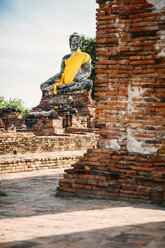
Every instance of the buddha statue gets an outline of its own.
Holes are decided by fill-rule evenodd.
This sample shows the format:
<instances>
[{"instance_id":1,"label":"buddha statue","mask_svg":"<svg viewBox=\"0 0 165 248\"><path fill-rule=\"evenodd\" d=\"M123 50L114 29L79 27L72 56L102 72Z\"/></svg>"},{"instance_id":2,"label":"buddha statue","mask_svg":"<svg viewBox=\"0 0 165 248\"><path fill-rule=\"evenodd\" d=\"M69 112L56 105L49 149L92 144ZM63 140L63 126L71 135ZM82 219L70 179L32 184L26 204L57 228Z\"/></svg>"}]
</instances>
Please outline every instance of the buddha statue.
<instances>
[{"instance_id":1,"label":"buddha statue","mask_svg":"<svg viewBox=\"0 0 165 248\"><path fill-rule=\"evenodd\" d=\"M92 88L93 84L92 80L88 79L91 73L91 60L90 56L86 53L80 51L82 40L81 36L77 33L75 31L69 38L69 43L71 51L71 53L64 56L61 63L61 71L47 80L46 82L42 83L40 87L43 93L43 96L52 96L58 94L80 90L89 90Z\"/></svg>"}]
</instances>

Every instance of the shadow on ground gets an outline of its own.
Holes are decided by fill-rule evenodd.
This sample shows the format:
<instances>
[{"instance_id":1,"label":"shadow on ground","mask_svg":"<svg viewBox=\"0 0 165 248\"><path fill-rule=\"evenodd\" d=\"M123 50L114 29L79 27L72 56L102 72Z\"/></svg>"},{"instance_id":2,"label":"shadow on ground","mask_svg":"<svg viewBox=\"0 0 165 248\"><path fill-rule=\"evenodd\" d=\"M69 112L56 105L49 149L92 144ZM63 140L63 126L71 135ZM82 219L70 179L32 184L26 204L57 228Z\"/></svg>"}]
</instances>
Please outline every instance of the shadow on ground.
<instances>
[{"instance_id":1,"label":"shadow on ground","mask_svg":"<svg viewBox=\"0 0 165 248\"><path fill-rule=\"evenodd\" d=\"M26 240L21 241L17 242L12 242L0 243L0 248L60 248L78 248L76 247L85 248L136 248L138 247L143 248L151 247L154 248L164 248L165 242L165 222L150 222L150 223L138 225L132 225L101 229L82 232L78 232L70 233L63 235L57 235L41 237L36 237L36 239Z\"/></svg>"},{"instance_id":2,"label":"shadow on ground","mask_svg":"<svg viewBox=\"0 0 165 248\"><path fill-rule=\"evenodd\" d=\"M35 176L29 176L31 172L24 174L28 177L14 178L2 180L2 191L8 194L6 197L0 197L0 219L8 218L36 216L43 215L52 214L85 210L103 209L110 208L129 206L133 207L155 209L164 209L158 206L147 204L140 204L120 202L115 201L94 199L87 198L83 199L81 198L59 197L55 196L59 178L63 176L63 169L58 169L56 170L52 170L52 174ZM18 174L22 175L21 173Z\"/></svg>"}]
</instances>

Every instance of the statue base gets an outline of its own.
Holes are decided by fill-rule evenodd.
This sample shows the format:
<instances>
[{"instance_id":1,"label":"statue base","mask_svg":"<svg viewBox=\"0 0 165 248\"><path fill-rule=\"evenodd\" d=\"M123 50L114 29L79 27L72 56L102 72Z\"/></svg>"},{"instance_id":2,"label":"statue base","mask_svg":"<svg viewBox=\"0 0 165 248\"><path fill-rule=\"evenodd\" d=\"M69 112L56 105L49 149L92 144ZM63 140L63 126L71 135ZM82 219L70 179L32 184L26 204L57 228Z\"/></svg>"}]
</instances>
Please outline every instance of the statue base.
<instances>
[{"instance_id":1,"label":"statue base","mask_svg":"<svg viewBox=\"0 0 165 248\"><path fill-rule=\"evenodd\" d=\"M83 90L78 90L80 91L69 92L52 96L43 96L38 106L33 109L25 118L25 123L28 129L32 131L37 135L53 135L58 134L86 132L94 128L94 102L91 96L91 91Z\"/></svg>"}]
</instances>

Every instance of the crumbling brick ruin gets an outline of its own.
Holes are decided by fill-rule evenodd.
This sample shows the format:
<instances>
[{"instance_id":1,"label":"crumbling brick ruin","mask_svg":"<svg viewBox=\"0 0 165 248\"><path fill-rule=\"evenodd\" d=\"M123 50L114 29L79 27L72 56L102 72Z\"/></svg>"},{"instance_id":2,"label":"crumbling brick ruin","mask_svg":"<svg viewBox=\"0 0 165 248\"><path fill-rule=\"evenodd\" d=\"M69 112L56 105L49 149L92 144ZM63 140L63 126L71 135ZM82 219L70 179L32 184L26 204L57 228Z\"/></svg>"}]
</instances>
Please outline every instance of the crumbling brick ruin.
<instances>
[{"instance_id":1,"label":"crumbling brick ruin","mask_svg":"<svg viewBox=\"0 0 165 248\"><path fill-rule=\"evenodd\" d=\"M23 129L24 121L22 117L21 112L16 106L10 106L12 107L4 108L0 109L0 129L4 129L6 130L11 129L15 129L19 130Z\"/></svg>"},{"instance_id":2,"label":"crumbling brick ruin","mask_svg":"<svg viewBox=\"0 0 165 248\"><path fill-rule=\"evenodd\" d=\"M0 174L15 172L29 171L36 170L56 168L61 167L61 168L70 166L78 160L85 153L88 148L95 146L97 142L97 138L94 133L75 134L71 134L48 136L37 136L33 133L29 132L19 132L15 130L10 130L3 132L0 131Z\"/></svg>"},{"instance_id":3,"label":"crumbling brick ruin","mask_svg":"<svg viewBox=\"0 0 165 248\"><path fill-rule=\"evenodd\" d=\"M38 135L52 135L66 133L74 133L87 132L91 132L94 127L94 102L91 96L91 91L81 90L76 92L69 92L61 94L54 96L45 96L43 95L41 100L38 106L36 107L26 116L25 121L27 128L32 131Z\"/></svg>"},{"instance_id":4,"label":"crumbling brick ruin","mask_svg":"<svg viewBox=\"0 0 165 248\"><path fill-rule=\"evenodd\" d=\"M165 2L162 0L97 0L99 7L97 10L97 41L98 45L97 52L99 59L96 66L97 79L96 80L96 114L95 118L96 125L99 129L100 138L96 149L91 149L84 155L83 159L75 164L73 169L67 169L64 178L60 179L57 195L81 195L112 199L120 199L132 201L143 201L155 203L165 204L165 99L165 30L165 24L164 20L165 8Z\"/></svg>"},{"instance_id":5,"label":"crumbling brick ruin","mask_svg":"<svg viewBox=\"0 0 165 248\"><path fill-rule=\"evenodd\" d=\"M61 167L69 167L77 161L86 151L89 147L96 147L98 137L95 133L94 124L94 103L91 97L91 91L80 91L72 93L67 93L62 95L58 95L53 97L43 96L39 105L32 110L25 118L22 118L20 111L14 107L0 110L1 125L0 126L0 174L6 173L36 170Z\"/></svg>"}]
</instances>

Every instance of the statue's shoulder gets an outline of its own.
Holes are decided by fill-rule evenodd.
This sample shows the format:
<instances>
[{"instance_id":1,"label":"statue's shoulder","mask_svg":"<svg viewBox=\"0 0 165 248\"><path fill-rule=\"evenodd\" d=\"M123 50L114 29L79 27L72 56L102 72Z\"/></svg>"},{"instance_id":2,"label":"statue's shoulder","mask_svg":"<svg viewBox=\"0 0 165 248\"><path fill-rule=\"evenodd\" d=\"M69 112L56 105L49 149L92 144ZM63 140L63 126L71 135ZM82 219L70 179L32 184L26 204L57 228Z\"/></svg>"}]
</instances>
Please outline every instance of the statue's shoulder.
<instances>
[{"instance_id":1,"label":"statue's shoulder","mask_svg":"<svg viewBox=\"0 0 165 248\"><path fill-rule=\"evenodd\" d=\"M80 53L82 54L89 55L88 53L84 52L81 51Z\"/></svg>"},{"instance_id":2,"label":"statue's shoulder","mask_svg":"<svg viewBox=\"0 0 165 248\"><path fill-rule=\"evenodd\" d=\"M62 60L65 61L71 57L71 53L66 55L65 55Z\"/></svg>"},{"instance_id":3,"label":"statue's shoulder","mask_svg":"<svg viewBox=\"0 0 165 248\"><path fill-rule=\"evenodd\" d=\"M84 52L82 52L80 53L84 55L83 56L87 58L87 59L91 59L91 57L88 53Z\"/></svg>"},{"instance_id":4,"label":"statue's shoulder","mask_svg":"<svg viewBox=\"0 0 165 248\"><path fill-rule=\"evenodd\" d=\"M91 58L89 54L84 52L81 52L79 53L83 61L82 64L86 64L87 62L90 63L91 62Z\"/></svg>"}]
</instances>

